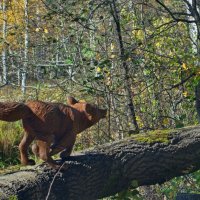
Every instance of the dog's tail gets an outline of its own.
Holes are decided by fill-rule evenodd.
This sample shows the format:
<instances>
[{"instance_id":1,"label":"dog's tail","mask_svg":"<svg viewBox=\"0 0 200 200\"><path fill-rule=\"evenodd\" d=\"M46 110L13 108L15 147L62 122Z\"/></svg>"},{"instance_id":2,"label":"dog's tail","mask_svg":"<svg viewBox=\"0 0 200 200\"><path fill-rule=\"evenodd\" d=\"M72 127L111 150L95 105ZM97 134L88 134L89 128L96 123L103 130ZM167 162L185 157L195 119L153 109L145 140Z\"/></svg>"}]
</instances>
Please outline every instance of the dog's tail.
<instances>
[{"instance_id":1,"label":"dog's tail","mask_svg":"<svg viewBox=\"0 0 200 200\"><path fill-rule=\"evenodd\" d=\"M0 120L11 122L17 121L21 119L27 118L27 117L31 116L32 112L30 108L26 105L22 103L18 103L14 102L9 103L5 102L5 103L0 102Z\"/></svg>"}]
</instances>

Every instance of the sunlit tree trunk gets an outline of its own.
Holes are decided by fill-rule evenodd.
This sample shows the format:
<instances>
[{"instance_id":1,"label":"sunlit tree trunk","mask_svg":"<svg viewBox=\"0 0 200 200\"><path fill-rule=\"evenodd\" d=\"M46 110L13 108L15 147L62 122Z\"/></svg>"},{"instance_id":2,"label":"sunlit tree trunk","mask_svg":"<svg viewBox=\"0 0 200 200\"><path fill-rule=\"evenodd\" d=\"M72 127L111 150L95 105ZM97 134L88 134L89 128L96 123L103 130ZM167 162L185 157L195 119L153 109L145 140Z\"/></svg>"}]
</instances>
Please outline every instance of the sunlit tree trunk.
<instances>
[{"instance_id":1,"label":"sunlit tree trunk","mask_svg":"<svg viewBox=\"0 0 200 200\"><path fill-rule=\"evenodd\" d=\"M28 0L24 0L24 13L25 21L24 19L25 23L25 35L24 40L25 38L24 45L25 45L24 48L24 60L22 72L21 79L22 79L21 82L21 89L23 94L25 95L26 91L26 81L27 75L28 59L28 50L29 42L28 23L29 23L28 16Z\"/></svg>"},{"instance_id":2,"label":"sunlit tree trunk","mask_svg":"<svg viewBox=\"0 0 200 200\"><path fill-rule=\"evenodd\" d=\"M10 61L11 66L12 74L16 74L15 73L16 68L14 60L14 55L10 46L9 45L8 49ZM12 80L11 79L11 81L12 81Z\"/></svg>"},{"instance_id":3,"label":"sunlit tree trunk","mask_svg":"<svg viewBox=\"0 0 200 200\"><path fill-rule=\"evenodd\" d=\"M43 77L43 72L42 74L41 66L37 66L36 72L35 73L35 77L38 81L42 79ZM38 57L43 57L41 56L40 56L41 46L40 46L36 48L35 49L35 54L34 63L38 63L39 61L41 64L41 60L38 61ZM36 11L37 19L36 17L37 21L37 28L40 27L40 6L39 3L36 7ZM36 38L36 43L40 43L40 38Z\"/></svg>"},{"instance_id":4,"label":"sunlit tree trunk","mask_svg":"<svg viewBox=\"0 0 200 200\"><path fill-rule=\"evenodd\" d=\"M113 94L111 94L112 109L113 109L116 114L117 112L117 115L115 117L115 121L117 126L116 130L118 137L118 139L123 139L124 137L123 126L120 118L119 115L117 108L118 107L117 102Z\"/></svg>"},{"instance_id":5,"label":"sunlit tree trunk","mask_svg":"<svg viewBox=\"0 0 200 200\"><path fill-rule=\"evenodd\" d=\"M95 33L92 29L93 27L91 25L94 24L94 23L92 19L89 20L89 21L91 27L91 29L89 33L90 34L90 38L89 43L91 51L94 52L95 50ZM90 67L93 68L94 68L94 59L92 56L90 59Z\"/></svg>"},{"instance_id":6,"label":"sunlit tree trunk","mask_svg":"<svg viewBox=\"0 0 200 200\"><path fill-rule=\"evenodd\" d=\"M8 80L7 79L8 72L7 65L7 45L6 41L7 37L7 12L6 14L7 6L7 0L3 0L2 3L3 19L3 23L2 36L3 40L2 57L2 68L3 66L2 73L2 81L5 85L6 84Z\"/></svg>"},{"instance_id":7,"label":"sunlit tree trunk","mask_svg":"<svg viewBox=\"0 0 200 200\"><path fill-rule=\"evenodd\" d=\"M186 2L187 10L188 14L191 14L190 19L191 20L195 20L195 23L191 23L189 24L190 36L192 40L193 46L193 50L197 55L197 66L199 66L200 64L200 14L199 9L196 3L196 1L192 0L187 0L189 1L184 1ZM195 89L196 105L197 114L199 123L200 123L200 80Z\"/></svg>"}]
</instances>

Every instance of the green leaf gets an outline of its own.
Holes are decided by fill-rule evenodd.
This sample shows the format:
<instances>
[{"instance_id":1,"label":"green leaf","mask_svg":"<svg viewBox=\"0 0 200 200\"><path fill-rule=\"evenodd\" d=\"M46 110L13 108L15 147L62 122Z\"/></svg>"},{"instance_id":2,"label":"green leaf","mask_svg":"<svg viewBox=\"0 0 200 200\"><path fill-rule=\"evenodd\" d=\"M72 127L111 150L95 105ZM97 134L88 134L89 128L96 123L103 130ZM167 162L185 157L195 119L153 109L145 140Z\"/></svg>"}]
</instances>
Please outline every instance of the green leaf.
<instances>
[{"instance_id":1,"label":"green leaf","mask_svg":"<svg viewBox=\"0 0 200 200\"><path fill-rule=\"evenodd\" d=\"M69 59L66 59L65 63L68 65L72 65L73 63L73 61L72 60L68 58Z\"/></svg>"}]
</instances>

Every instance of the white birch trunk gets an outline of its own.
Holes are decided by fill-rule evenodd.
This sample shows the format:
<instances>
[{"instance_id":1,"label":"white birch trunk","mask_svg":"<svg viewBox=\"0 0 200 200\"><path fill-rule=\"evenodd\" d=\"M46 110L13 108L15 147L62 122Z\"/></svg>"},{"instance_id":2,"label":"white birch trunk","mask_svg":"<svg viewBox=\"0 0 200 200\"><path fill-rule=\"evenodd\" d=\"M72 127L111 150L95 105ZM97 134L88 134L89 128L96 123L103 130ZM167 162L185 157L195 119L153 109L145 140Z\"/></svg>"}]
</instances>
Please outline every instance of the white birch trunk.
<instances>
[{"instance_id":1,"label":"white birch trunk","mask_svg":"<svg viewBox=\"0 0 200 200\"><path fill-rule=\"evenodd\" d=\"M191 6L187 5L186 4L187 8L187 13L193 15L188 19L193 20L195 20L195 23L193 23L189 24L190 37L191 37L193 45L193 50L194 52L197 56L197 61L196 65L199 66L200 64L200 23L199 18L195 14L190 11L190 7L197 10L199 16L199 13L200 15L199 8L196 4L196 8L195 7L195 3L197 3L193 0L189 0L187 1L190 5ZM195 89L196 106L197 116L198 121L200 124L200 80Z\"/></svg>"},{"instance_id":2,"label":"white birch trunk","mask_svg":"<svg viewBox=\"0 0 200 200\"><path fill-rule=\"evenodd\" d=\"M34 59L35 66L39 60L40 63L42 63L41 59L38 58L43 57L39 55L43 52L42 51L44 51L43 49L41 50L41 47L38 48L37 46L35 49L34 56L35 54ZM39 82L42 78L43 80L43 73L41 69L41 66L37 66L37 68L34 74L34 76ZM40 6L42 5L38 4L37 4L36 8L37 22L37 26L39 29L41 20L40 17ZM35 42L39 44L40 42L40 38L36 38Z\"/></svg>"},{"instance_id":3,"label":"white birch trunk","mask_svg":"<svg viewBox=\"0 0 200 200\"><path fill-rule=\"evenodd\" d=\"M198 29L197 24L198 22L194 23L190 23L189 26L190 36L192 40L193 46L193 48L194 52L198 54L199 49L198 46L198 42L199 44L198 39ZM190 14L192 13L190 11L188 5L186 5L187 7L187 13ZM193 4L193 0L188 0L188 1L192 7ZM197 20L192 16L190 16L189 19L192 20Z\"/></svg>"},{"instance_id":4,"label":"white birch trunk","mask_svg":"<svg viewBox=\"0 0 200 200\"><path fill-rule=\"evenodd\" d=\"M90 33L90 50L95 51L95 34L93 30L90 30L89 35ZM90 67L93 68L94 68L94 61L93 56L90 60ZM93 20L91 18L89 21L90 25L93 24ZM91 28L93 28L92 25Z\"/></svg>"},{"instance_id":5,"label":"white birch trunk","mask_svg":"<svg viewBox=\"0 0 200 200\"><path fill-rule=\"evenodd\" d=\"M62 27L61 25L62 31L62 40L63 46L65 50L66 55L70 54L69 53L68 47L66 46L69 46L69 42L68 40L68 45L66 45L65 36L65 30L64 26L65 28L65 23L63 19L61 21ZM74 63L73 65L71 64L68 66L67 71L68 74L70 78L70 80L73 80L75 82L76 81L74 77L75 73L74 69L73 71L73 66L77 64L76 61L77 63L76 59L74 59Z\"/></svg>"},{"instance_id":6,"label":"white birch trunk","mask_svg":"<svg viewBox=\"0 0 200 200\"><path fill-rule=\"evenodd\" d=\"M28 60L28 51L29 41L28 24L29 23L28 16L28 0L24 0L24 13L25 21L24 19L25 23L25 39L24 37L25 41L24 46L25 44L24 49L24 63L22 71L21 80L21 89L23 94L25 95L26 91L26 78L27 74Z\"/></svg>"},{"instance_id":7,"label":"white birch trunk","mask_svg":"<svg viewBox=\"0 0 200 200\"><path fill-rule=\"evenodd\" d=\"M3 0L2 3L3 19L3 26L2 33L3 41L2 58L2 81L5 85L7 82L7 77L8 73L7 64L7 46L6 42L7 34L7 12L6 14L7 6L7 0Z\"/></svg>"},{"instance_id":8,"label":"white birch trunk","mask_svg":"<svg viewBox=\"0 0 200 200\"><path fill-rule=\"evenodd\" d=\"M58 78L60 76L59 69L59 53L60 49L59 45L60 47L59 40L59 35L57 35L56 51L56 59L55 57L56 63L56 77Z\"/></svg>"}]
</instances>

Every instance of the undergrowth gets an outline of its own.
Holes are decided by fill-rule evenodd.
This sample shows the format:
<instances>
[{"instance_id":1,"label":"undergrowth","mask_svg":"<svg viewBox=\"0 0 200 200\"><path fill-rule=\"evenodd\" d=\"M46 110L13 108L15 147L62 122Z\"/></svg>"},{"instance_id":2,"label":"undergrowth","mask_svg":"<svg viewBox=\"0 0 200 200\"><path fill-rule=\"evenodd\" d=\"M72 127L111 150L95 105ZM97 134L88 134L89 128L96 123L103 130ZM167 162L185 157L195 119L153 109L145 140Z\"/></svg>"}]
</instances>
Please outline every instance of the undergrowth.
<instances>
[{"instance_id":1,"label":"undergrowth","mask_svg":"<svg viewBox=\"0 0 200 200\"><path fill-rule=\"evenodd\" d=\"M0 168L3 168L10 165L17 164L19 163L19 157L18 146L20 139L21 139L23 130L20 122L19 121L17 122L11 123L0 121Z\"/></svg>"}]
</instances>

